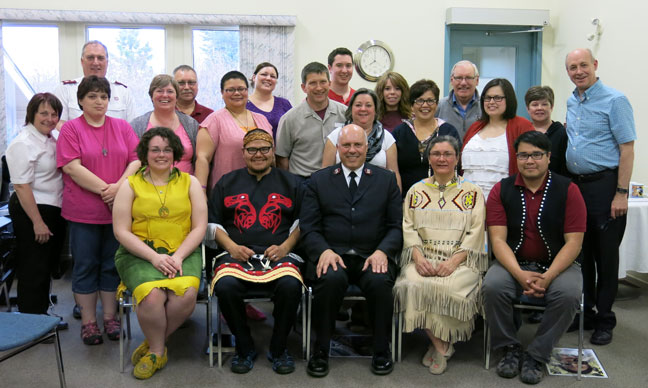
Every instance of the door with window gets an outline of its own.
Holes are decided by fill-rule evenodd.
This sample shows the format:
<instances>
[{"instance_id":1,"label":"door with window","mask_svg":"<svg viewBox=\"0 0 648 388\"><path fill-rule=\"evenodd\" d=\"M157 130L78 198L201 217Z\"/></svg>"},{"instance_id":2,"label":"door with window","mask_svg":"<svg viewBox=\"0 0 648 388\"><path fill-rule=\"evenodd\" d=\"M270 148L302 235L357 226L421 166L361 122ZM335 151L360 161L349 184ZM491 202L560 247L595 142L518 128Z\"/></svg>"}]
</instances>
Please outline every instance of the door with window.
<instances>
[{"instance_id":1,"label":"door with window","mask_svg":"<svg viewBox=\"0 0 648 388\"><path fill-rule=\"evenodd\" d=\"M454 64L461 60L469 60L477 65L480 76L478 88L481 95L481 90L492 78L507 78L515 88L518 105L517 114L528 118L523 96L531 86L540 85L541 79L542 29L537 27L521 26L463 25L447 25L446 56L444 90L450 90L450 72Z\"/></svg>"}]
</instances>

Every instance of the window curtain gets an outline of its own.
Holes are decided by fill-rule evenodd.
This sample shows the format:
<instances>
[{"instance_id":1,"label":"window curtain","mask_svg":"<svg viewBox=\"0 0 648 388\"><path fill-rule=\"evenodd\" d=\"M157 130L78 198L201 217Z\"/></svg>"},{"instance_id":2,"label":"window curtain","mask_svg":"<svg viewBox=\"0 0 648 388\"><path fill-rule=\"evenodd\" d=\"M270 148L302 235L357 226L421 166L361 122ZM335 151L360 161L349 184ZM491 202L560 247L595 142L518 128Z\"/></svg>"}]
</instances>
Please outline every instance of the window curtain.
<instances>
[{"instance_id":1,"label":"window curtain","mask_svg":"<svg viewBox=\"0 0 648 388\"><path fill-rule=\"evenodd\" d=\"M269 62L276 66L278 70L279 76L274 95L286 98L291 100L293 96L294 74L294 27L286 26L253 26L241 25L239 28L240 50L240 71L250 79L257 65L262 62Z\"/></svg>"}]
</instances>

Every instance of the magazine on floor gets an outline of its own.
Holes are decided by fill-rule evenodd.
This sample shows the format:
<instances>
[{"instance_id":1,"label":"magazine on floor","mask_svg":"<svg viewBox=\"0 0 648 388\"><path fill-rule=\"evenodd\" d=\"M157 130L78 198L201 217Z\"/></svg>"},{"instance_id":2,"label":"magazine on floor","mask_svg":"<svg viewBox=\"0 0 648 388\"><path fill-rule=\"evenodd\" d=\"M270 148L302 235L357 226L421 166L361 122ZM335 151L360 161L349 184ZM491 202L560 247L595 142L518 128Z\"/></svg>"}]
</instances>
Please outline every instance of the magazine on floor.
<instances>
[{"instance_id":1,"label":"magazine on floor","mask_svg":"<svg viewBox=\"0 0 648 388\"><path fill-rule=\"evenodd\" d=\"M563 376L577 376L578 368L578 349L568 348L554 348L551 355L550 361L546 364L549 375ZM595 353L593 349L583 349L583 353L581 369L581 374L583 377L608 378L607 374Z\"/></svg>"}]
</instances>

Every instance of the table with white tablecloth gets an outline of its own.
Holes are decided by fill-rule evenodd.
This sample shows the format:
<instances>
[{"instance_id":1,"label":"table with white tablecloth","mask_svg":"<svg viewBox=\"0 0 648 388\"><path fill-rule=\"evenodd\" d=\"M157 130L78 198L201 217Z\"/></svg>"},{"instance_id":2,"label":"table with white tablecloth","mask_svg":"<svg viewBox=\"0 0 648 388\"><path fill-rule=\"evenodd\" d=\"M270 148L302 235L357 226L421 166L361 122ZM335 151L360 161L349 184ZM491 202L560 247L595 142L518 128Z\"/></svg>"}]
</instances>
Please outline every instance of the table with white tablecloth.
<instances>
[{"instance_id":1,"label":"table with white tablecloth","mask_svg":"<svg viewBox=\"0 0 648 388\"><path fill-rule=\"evenodd\" d=\"M634 271L642 273L648 273L648 198L629 198L629 208L627 216L627 223L623 240L619 249L619 272L618 277L621 279L627 277L627 271Z\"/></svg>"}]
</instances>

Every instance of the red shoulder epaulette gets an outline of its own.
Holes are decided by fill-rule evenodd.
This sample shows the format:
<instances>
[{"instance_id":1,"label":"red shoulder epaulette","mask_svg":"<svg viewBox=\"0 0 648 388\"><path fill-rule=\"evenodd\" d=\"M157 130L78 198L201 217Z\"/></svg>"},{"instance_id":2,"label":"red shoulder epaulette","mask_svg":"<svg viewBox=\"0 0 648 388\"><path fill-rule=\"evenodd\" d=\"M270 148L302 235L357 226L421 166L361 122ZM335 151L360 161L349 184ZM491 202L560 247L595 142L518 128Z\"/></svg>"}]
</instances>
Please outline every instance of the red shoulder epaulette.
<instances>
[{"instance_id":1,"label":"red shoulder epaulette","mask_svg":"<svg viewBox=\"0 0 648 388\"><path fill-rule=\"evenodd\" d=\"M65 85L72 85L77 83L77 81L75 80L65 80L61 82Z\"/></svg>"},{"instance_id":2,"label":"red shoulder epaulette","mask_svg":"<svg viewBox=\"0 0 648 388\"><path fill-rule=\"evenodd\" d=\"M118 81L114 81L115 84L122 86L126 88L128 87L128 86Z\"/></svg>"}]
</instances>

